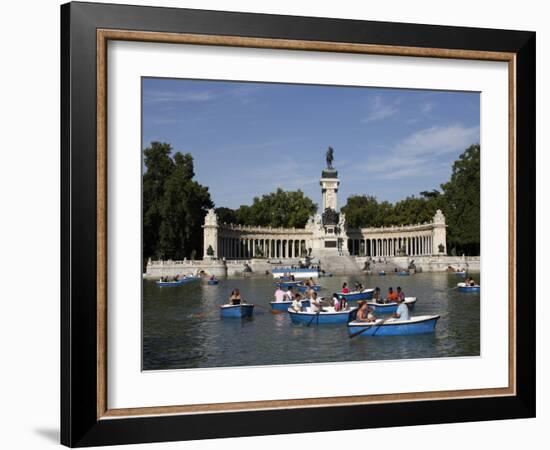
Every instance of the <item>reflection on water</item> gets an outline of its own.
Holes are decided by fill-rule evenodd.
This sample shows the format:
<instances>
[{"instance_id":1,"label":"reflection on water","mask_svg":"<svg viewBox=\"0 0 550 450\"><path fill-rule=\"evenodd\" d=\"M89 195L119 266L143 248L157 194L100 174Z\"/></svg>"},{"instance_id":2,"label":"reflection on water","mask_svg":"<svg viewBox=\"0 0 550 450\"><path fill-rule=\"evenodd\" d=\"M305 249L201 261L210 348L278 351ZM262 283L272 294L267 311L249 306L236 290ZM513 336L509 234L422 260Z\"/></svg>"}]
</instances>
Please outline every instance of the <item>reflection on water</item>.
<instances>
[{"instance_id":1,"label":"reflection on water","mask_svg":"<svg viewBox=\"0 0 550 450\"><path fill-rule=\"evenodd\" d=\"M344 276L319 279L324 289L319 294L328 297L339 289L344 281L352 285L356 280L369 287L379 286L385 293L388 287L401 286L407 296L417 296L418 300L412 315L437 314L441 316L434 334L413 336L359 337L350 340L345 325L304 326L292 324L287 314L272 314L269 305L273 295L274 283L271 277L221 280L218 285L211 286L203 282L168 288L158 288L153 281L143 280L143 369L148 370L304 363L465 356L478 356L480 351L480 293L459 293L455 287L461 279L454 274L426 273L407 277L387 276ZM225 302L233 288L239 288L246 301L256 304L253 317L248 319L221 319L217 305Z\"/></svg>"}]
</instances>

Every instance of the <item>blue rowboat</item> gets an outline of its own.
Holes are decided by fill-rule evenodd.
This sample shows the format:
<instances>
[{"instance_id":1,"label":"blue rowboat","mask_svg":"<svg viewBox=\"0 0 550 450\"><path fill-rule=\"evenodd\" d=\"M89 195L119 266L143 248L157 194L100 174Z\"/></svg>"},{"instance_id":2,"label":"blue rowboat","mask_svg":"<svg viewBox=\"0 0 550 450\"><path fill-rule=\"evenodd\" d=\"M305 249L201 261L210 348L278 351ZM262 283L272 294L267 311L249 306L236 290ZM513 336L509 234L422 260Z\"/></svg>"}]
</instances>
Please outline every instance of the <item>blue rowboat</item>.
<instances>
[{"instance_id":1,"label":"blue rowboat","mask_svg":"<svg viewBox=\"0 0 550 450\"><path fill-rule=\"evenodd\" d=\"M399 276L408 276L411 274L407 271L401 271L396 274Z\"/></svg>"},{"instance_id":2,"label":"blue rowboat","mask_svg":"<svg viewBox=\"0 0 550 450\"><path fill-rule=\"evenodd\" d=\"M310 289L312 289L316 292L320 291L321 289L321 285L319 285L307 286L303 284L301 284L294 286L301 292L305 292Z\"/></svg>"},{"instance_id":3,"label":"blue rowboat","mask_svg":"<svg viewBox=\"0 0 550 450\"><path fill-rule=\"evenodd\" d=\"M398 306L397 302L385 303L367 302L368 306L373 309L375 313L380 314L386 314L393 313L397 311ZM417 300L417 297L405 297L405 304L410 308L408 309L413 309Z\"/></svg>"},{"instance_id":4,"label":"blue rowboat","mask_svg":"<svg viewBox=\"0 0 550 450\"><path fill-rule=\"evenodd\" d=\"M412 317L408 320L401 320L393 318L387 319L378 319L375 323L370 323L355 321L348 323L348 331L350 335L365 336L396 336L411 335L433 333L440 315L425 315L421 316ZM363 329L366 331L359 333Z\"/></svg>"},{"instance_id":5,"label":"blue rowboat","mask_svg":"<svg viewBox=\"0 0 550 450\"><path fill-rule=\"evenodd\" d=\"M466 275L466 271L458 271L454 272L455 275L465 277Z\"/></svg>"},{"instance_id":6,"label":"blue rowboat","mask_svg":"<svg viewBox=\"0 0 550 450\"><path fill-rule=\"evenodd\" d=\"M319 268L301 268L283 267L273 268L272 271L273 277L277 279L283 277L293 276L296 278L304 278L308 279L311 277L318 277L320 273Z\"/></svg>"},{"instance_id":7,"label":"blue rowboat","mask_svg":"<svg viewBox=\"0 0 550 450\"><path fill-rule=\"evenodd\" d=\"M355 318L357 307L354 307L344 311L335 311L333 307L323 307L324 311L319 313L308 311L297 312L289 308L288 312L293 323L300 324L322 325L331 324L345 324Z\"/></svg>"},{"instance_id":8,"label":"blue rowboat","mask_svg":"<svg viewBox=\"0 0 550 450\"><path fill-rule=\"evenodd\" d=\"M384 271L379 271L378 274L380 276L385 276L386 274L386 272Z\"/></svg>"},{"instance_id":9,"label":"blue rowboat","mask_svg":"<svg viewBox=\"0 0 550 450\"><path fill-rule=\"evenodd\" d=\"M282 311L287 312L288 310L292 305L292 301L287 301L279 302L271 301L270 303L272 311ZM310 307L310 300L308 299L306 300L302 300L301 303L302 307L305 308Z\"/></svg>"},{"instance_id":10,"label":"blue rowboat","mask_svg":"<svg viewBox=\"0 0 550 450\"><path fill-rule=\"evenodd\" d=\"M289 288L294 288L301 284L303 282L299 281L285 281L283 282L276 282L276 285L280 286L280 287L288 289Z\"/></svg>"},{"instance_id":11,"label":"blue rowboat","mask_svg":"<svg viewBox=\"0 0 550 450\"><path fill-rule=\"evenodd\" d=\"M192 276L194 277L185 277L180 279L176 281L163 281L157 280L156 282L157 286L162 287L167 287L180 286L200 279L200 277L196 277Z\"/></svg>"},{"instance_id":12,"label":"blue rowboat","mask_svg":"<svg viewBox=\"0 0 550 450\"><path fill-rule=\"evenodd\" d=\"M215 279L209 279L207 282L208 285L217 285L219 282L219 280Z\"/></svg>"},{"instance_id":13,"label":"blue rowboat","mask_svg":"<svg viewBox=\"0 0 550 450\"><path fill-rule=\"evenodd\" d=\"M339 299L343 298L348 302L356 301L361 300L368 300L372 299L374 290L373 288L367 288L360 292L356 292L344 293L341 292L337 294Z\"/></svg>"},{"instance_id":14,"label":"blue rowboat","mask_svg":"<svg viewBox=\"0 0 550 450\"><path fill-rule=\"evenodd\" d=\"M221 305L220 308L221 316L224 318L236 318L251 317L253 313L254 304L248 304L243 304L233 305L227 304Z\"/></svg>"},{"instance_id":15,"label":"blue rowboat","mask_svg":"<svg viewBox=\"0 0 550 450\"><path fill-rule=\"evenodd\" d=\"M467 283L458 283L457 285L459 293L460 292L480 292L480 286L478 285L471 286L466 284Z\"/></svg>"}]
</instances>

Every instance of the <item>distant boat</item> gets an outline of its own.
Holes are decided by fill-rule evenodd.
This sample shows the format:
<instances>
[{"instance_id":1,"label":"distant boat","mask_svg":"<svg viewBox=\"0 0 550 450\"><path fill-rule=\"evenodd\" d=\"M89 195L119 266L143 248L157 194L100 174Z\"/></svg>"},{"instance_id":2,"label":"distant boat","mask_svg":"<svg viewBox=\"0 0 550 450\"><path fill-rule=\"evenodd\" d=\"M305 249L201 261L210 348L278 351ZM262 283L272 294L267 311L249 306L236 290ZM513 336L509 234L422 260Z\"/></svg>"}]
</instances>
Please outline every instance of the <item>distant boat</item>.
<instances>
[{"instance_id":1,"label":"distant boat","mask_svg":"<svg viewBox=\"0 0 550 450\"><path fill-rule=\"evenodd\" d=\"M347 302L362 300L368 300L372 299L374 290L373 288L367 288L362 291L358 292L343 293L341 292L338 293L338 298L344 298Z\"/></svg>"},{"instance_id":2,"label":"distant boat","mask_svg":"<svg viewBox=\"0 0 550 450\"><path fill-rule=\"evenodd\" d=\"M281 278L293 276L296 278L314 278L320 275L320 268L310 268L312 267L304 268L280 267L272 269L273 278Z\"/></svg>"},{"instance_id":3,"label":"distant boat","mask_svg":"<svg viewBox=\"0 0 550 450\"><path fill-rule=\"evenodd\" d=\"M458 276L464 276L462 277L466 276L466 271L455 271L454 274Z\"/></svg>"},{"instance_id":4,"label":"distant boat","mask_svg":"<svg viewBox=\"0 0 550 450\"><path fill-rule=\"evenodd\" d=\"M271 301L270 303L272 311L282 311L287 312L288 310L292 305L292 301L287 301L279 302ZM305 307L310 307L310 299L306 299L301 301L301 303L302 307L307 308Z\"/></svg>"},{"instance_id":5,"label":"distant boat","mask_svg":"<svg viewBox=\"0 0 550 450\"><path fill-rule=\"evenodd\" d=\"M209 279L207 282L208 285L217 285L219 282L219 280L217 279Z\"/></svg>"},{"instance_id":6,"label":"distant boat","mask_svg":"<svg viewBox=\"0 0 550 450\"><path fill-rule=\"evenodd\" d=\"M170 287L183 285L191 282L194 281L200 280L200 277L192 276L188 276L190 277L184 277L176 281L163 281L157 280L156 282L157 286L162 287Z\"/></svg>"},{"instance_id":7,"label":"distant boat","mask_svg":"<svg viewBox=\"0 0 550 450\"><path fill-rule=\"evenodd\" d=\"M407 271L400 271L396 274L399 276L408 276L411 274Z\"/></svg>"},{"instance_id":8,"label":"distant boat","mask_svg":"<svg viewBox=\"0 0 550 450\"><path fill-rule=\"evenodd\" d=\"M398 307L398 303L394 302L387 303L367 302L368 306L373 309L375 313L382 314L387 314L396 312ZM413 309L416 303L417 299L416 297L405 297L405 304L410 308L408 309Z\"/></svg>"},{"instance_id":9,"label":"distant boat","mask_svg":"<svg viewBox=\"0 0 550 450\"><path fill-rule=\"evenodd\" d=\"M236 305L226 304L220 306L220 310L222 318L236 318L251 317L253 313L254 304L249 304L244 303Z\"/></svg>"},{"instance_id":10,"label":"distant boat","mask_svg":"<svg viewBox=\"0 0 550 450\"><path fill-rule=\"evenodd\" d=\"M316 284L317 285L308 286L304 284L300 284L295 286L300 292L304 292L310 289L312 289L316 292L320 291L322 287L321 286Z\"/></svg>"},{"instance_id":11,"label":"distant boat","mask_svg":"<svg viewBox=\"0 0 550 450\"><path fill-rule=\"evenodd\" d=\"M440 315L424 315L420 316L412 317L408 320L402 320L394 318L386 319L378 319L373 323L354 321L348 322L348 331L350 335L365 336L394 336L411 335L431 333L435 332L435 328Z\"/></svg>"},{"instance_id":12,"label":"distant boat","mask_svg":"<svg viewBox=\"0 0 550 450\"><path fill-rule=\"evenodd\" d=\"M357 307L355 307L342 311L335 311L333 307L323 307L323 312L316 313L318 312L305 311L297 312L289 308L288 312L293 323L311 325L340 324L345 324L355 318Z\"/></svg>"},{"instance_id":13,"label":"distant boat","mask_svg":"<svg viewBox=\"0 0 550 450\"><path fill-rule=\"evenodd\" d=\"M382 270L383 271L379 271L378 274L380 276L385 276L386 274L386 272Z\"/></svg>"},{"instance_id":14,"label":"distant boat","mask_svg":"<svg viewBox=\"0 0 550 450\"><path fill-rule=\"evenodd\" d=\"M478 285L471 286L465 283L458 283L457 285L459 293L460 292L480 292L480 286Z\"/></svg>"}]
</instances>

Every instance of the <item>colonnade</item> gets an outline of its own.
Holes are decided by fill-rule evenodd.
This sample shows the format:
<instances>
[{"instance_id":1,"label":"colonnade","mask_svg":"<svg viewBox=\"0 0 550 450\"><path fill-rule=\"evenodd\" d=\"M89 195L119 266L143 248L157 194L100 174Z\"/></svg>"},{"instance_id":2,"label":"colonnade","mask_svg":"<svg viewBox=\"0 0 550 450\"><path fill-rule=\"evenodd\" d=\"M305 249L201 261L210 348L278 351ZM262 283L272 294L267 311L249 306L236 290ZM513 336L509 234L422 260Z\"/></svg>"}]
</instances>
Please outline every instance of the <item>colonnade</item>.
<instances>
[{"instance_id":1,"label":"colonnade","mask_svg":"<svg viewBox=\"0 0 550 450\"><path fill-rule=\"evenodd\" d=\"M260 257L271 258L297 258L307 255L306 239L288 239L272 238L240 237L220 236L218 239L218 257L223 257L232 259Z\"/></svg>"},{"instance_id":2,"label":"colonnade","mask_svg":"<svg viewBox=\"0 0 550 450\"><path fill-rule=\"evenodd\" d=\"M422 234L402 237L387 237L363 239L348 239L348 250L351 255L377 257L388 257L401 255L400 249L403 249L405 255L412 256L433 255L433 239L431 235Z\"/></svg>"}]
</instances>

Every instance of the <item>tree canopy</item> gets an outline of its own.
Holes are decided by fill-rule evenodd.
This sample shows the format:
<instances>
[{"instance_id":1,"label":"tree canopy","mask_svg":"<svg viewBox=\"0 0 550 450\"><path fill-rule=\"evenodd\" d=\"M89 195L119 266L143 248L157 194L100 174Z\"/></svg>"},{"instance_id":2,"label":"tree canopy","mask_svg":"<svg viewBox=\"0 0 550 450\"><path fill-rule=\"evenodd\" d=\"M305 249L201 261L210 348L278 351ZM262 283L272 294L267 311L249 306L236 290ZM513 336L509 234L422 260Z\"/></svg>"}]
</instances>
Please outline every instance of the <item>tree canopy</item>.
<instances>
[{"instance_id":1,"label":"tree canopy","mask_svg":"<svg viewBox=\"0 0 550 450\"><path fill-rule=\"evenodd\" d=\"M183 154L177 151L172 157L172 147L167 143L153 142L144 151L144 160L145 170L143 176L143 254L144 258L151 257L165 259L176 259L191 258L197 255L202 255L202 225L208 208L212 208L213 204L208 189L193 180L194 174L193 158L189 153Z\"/></svg>"},{"instance_id":2,"label":"tree canopy","mask_svg":"<svg viewBox=\"0 0 550 450\"><path fill-rule=\"evenodd\" d=\"M375 197L366 195L356 195L350 196L342 210L346 215L346 220L350 228L374 227L420 223L431 221L437 209L441 209L446 216L447 230L447 246L450 251L457 254L478 255L480 239L480 147L477 143L465 150L454 163L450 181L441 185L441 191L435 189L421 192L419 197L412 196L392 204L385 201L379 202Z\"/></svg>"},{"instance_id":3,"label":"tree canopy","mask_svg":"<svg viewBox=\"0 0 550 450\"><path fill-rule=\"evenodd\" d=\"M312 200L305 196L301 190L293 191L285 191L279 188L276 191L253 199L252 205L241 205L238 209L234 210L227 208L217 208L216 211L221 222L258 226L287 227L295 227L299 228L304 227L309 217L316 212L317 206Z\"/></svg>"}]
</instances>

